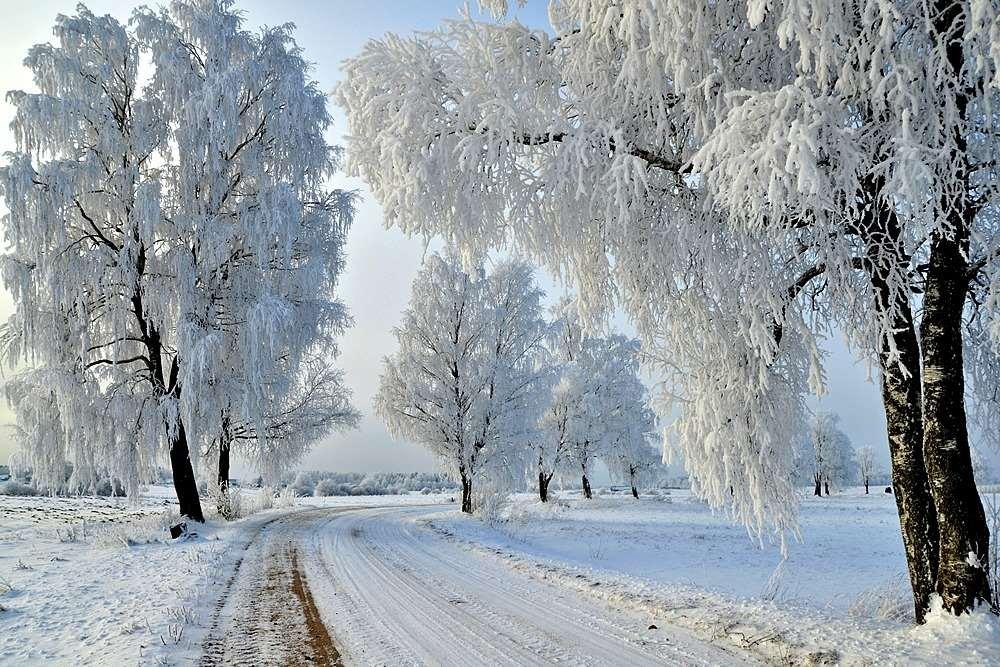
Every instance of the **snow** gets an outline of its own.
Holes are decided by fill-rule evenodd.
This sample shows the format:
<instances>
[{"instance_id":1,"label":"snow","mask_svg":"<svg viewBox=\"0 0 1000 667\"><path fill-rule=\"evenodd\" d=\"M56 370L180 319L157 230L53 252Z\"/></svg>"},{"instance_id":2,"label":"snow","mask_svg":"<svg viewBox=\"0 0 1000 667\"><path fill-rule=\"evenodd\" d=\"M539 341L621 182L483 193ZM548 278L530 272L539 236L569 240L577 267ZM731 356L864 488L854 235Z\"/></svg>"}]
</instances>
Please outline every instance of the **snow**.
<instances>
[{"instance_id":1,"label":"snow","mask_svg":"<svg viewBox=\"0 0 1000 667\"><path fill-rule=\"evenodd\" d=\"M655 614L609 605L547 581L494 565L492 557L467 550L422 525L423 518L437 514L437 508L376 508L340 514L313 515L312 525L294 526L279 537L310 557L305 559L307 576L319 609L350 664L381 665L421 664L452 665L626 664L739 665L749 662L737 651L719 647L682 629L663 627Z\"/></svg>"},{"instance_id":2,"label":"snow","mask_svg":"<svg viewBox=\"0 0 1000 667\"><path fill-rule=\"evenodd\" d=\"M838 655L845 664L860 664L873 659L894 664L983 664L1000 659L1000 624L985 612L956 619L937 612L925 628L912 627L912 607L894 499L879 487L867 497L860 488L820 499L804 495L801 501L801 542L790 544L787 559L782 560L779 544L757 548L744 530L680 489L635 501L620 494L602 494L588 503L575 492L559 493L560 499L545 506L529 495L518 495L500 518L485 522L450 512L429 517L430 526L478 551L493 554L502 563L521 571L531 571L608 600L626 601L640 609L667 611L669 621L708 636L722 636L768 660L812 660L818 655Z\"/></svg>"},{"instance_id":3,"label":"snow","mask_svg":"<svg viewBox=\"0 0 1000 667\"><path fill-rule=\"evenodd\" d=\"M801 542L792 543L785 561L777 544L757 548L744 530L682 490L652 492L636 502L627 493L598 489L594 501L584 501L576 491L554 491L558 499L543 506L528 494L517 495L499 515L477 518L460 514L450 494L299 498L296 509L371 510L304 514L300 520L284 521L291 509L273 509L230 523L211 521L196 528L198 536L172 542L164 533L176 511L172 488L152 486L138 503L119 498L0 497L0 636L0 655L14 663L126 664L197 660L235 566L266 523L272 540L286 535L297 543L322 618L347 656L364 664L371 658L450 656L469 641L487 656L500 649L523 650L513 635L487 633L487 627L553 631L571 645L580 645L578 607L600 615L603 630L642 641L659 640L637 628L636 619L652 619L672 640L705 662L705 642L746 650L767 661L815 662L837 658L844 664L997 664L1000 659L1000 625L985 611L957 618L941 612L937 601L924 627L911 626L909 592L893 497L875 486L869 496L853 488L826 498L801 497ZM439 636L425 631L434 614L449 631ZM534 598L554 602L559 618L527 601ZM398 589L372 583L379 577L403 581ZM538 651L573 651L540 640ZM408 613L406 595L422 600ZM512 603L500 591L516 593ZM397 634L408 627L406 642Z\"/></svg>"},{"instance_id":4,"label":"snow","mask_svg":"<svg viewBox=\"0 0 1000 667\"><path fill-rule=\"evenodd\" d=\"M0 623L0 663L97 665L149 664L161 659L177 662L193 660L201 656L201 644L216 602L247 544L259 527L290 510L274 508L231 523L211 520L194 528L198 536L171 541L165 529L177 518L177 507L172 488L153 486L136 504L122 498L0 497ZM447 502L448 495L411 495L407 496L299 499L300 505L351 506ZM250 497L255 491L242 489Z\"/></svg>"}]
</instances>

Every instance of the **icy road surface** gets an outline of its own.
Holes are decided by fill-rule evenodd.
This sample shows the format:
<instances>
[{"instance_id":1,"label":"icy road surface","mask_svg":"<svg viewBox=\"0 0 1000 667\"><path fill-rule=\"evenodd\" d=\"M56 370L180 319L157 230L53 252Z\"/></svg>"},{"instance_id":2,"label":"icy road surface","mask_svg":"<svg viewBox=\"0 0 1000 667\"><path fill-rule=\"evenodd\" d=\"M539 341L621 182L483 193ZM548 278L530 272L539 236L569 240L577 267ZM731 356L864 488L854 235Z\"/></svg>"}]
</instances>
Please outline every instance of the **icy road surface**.
<instances>
[{"instance_id":1,"label":"icy road surface","mask_svg":"<svg viewBox=\"0 0 1000 667\"><path fill-rule=\"evenodd\" d=\"M648 665L746 665L750 659L701 641L686 631L669 627L649 629L650 619L624 613L566 588L518 573L446 540L416 522L424 515L442 512L439 506L304 510L278 519L264 526L251 543L220 605L206 643L204 664L263 664L454 665L533 665L537 664Z\"/></svg>"}]
</instances>

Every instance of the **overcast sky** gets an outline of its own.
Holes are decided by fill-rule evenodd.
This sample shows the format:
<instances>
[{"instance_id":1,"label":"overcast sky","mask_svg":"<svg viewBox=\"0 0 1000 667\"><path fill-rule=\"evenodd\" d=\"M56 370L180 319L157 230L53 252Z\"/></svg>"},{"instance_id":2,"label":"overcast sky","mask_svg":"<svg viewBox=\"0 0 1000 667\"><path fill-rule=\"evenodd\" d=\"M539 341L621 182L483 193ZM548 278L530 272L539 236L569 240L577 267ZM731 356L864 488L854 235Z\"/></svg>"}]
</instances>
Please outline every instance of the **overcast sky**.
<instances>
[{"instance_id":1,"label":"overcast sky","mask_svg":"<svg viewBox=\"0 0 1000 667\"><path fill-rule=\"evenodd\" d=\"M410 285L425 253L423 242L383 228L380 209L361 182L340 179L339 186L359 189L363 199L347 244L348 260L340 295L353 312L355 327L343 338L339 363L344 368L358 408L366 414L359 430L321 441L303 463L304 468L349 471L433 471L434 460L412 443L393 442L371 410L382 358L396 348L390 329L397 323L409 297ZM455 0L367 0L303 1L245 0L238 2L251 26L296 23L296 38L307 59L315 64L314 77L328 92L340 78L340 62L358 52L367 40L391 32L402 34L433 28L445 19L458 16L462 4ZM818 404L841 415L843 427L856 445L875 445L884 468L888 464L884 420L878 394L862 364L858 365L837 340L831 342L828 366L829 394ZM0 91L32 88L30 76L21 63L30 45L50 40L53 20L57 13L71 13L76 5L72 0L0 0L3 7L0 29ZM158 3L104 0L87 3L94 13L110 13L125 21L136 5ZM517 14L523 23L545 27L547 0L529 0L529 6ZM0 100L0 154L15 147L8 126L14 112L6 100ZM344 129L343 114L334 106L335 126L329 139L336 142ZM0 434L0 462L6 461L12 447L6 432ZM12 311L9 295L0 293L0 319ZM0 410L0 422L10 422L10 412L5 405ZM556 288L544 281L550 293ZM0 199L0 212L6 211Z\"/></svg>"}]
</instances>

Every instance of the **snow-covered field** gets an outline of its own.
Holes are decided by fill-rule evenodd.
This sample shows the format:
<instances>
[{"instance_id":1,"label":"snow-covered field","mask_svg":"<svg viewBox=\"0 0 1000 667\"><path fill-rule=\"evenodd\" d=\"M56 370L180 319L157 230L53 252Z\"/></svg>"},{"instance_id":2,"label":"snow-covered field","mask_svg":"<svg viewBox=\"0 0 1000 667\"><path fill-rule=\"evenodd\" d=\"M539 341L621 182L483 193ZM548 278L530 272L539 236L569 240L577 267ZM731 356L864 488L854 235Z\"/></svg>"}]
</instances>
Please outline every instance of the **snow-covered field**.
<instances>
[{"instance_id":1,"label":"snow-covered field","mask_svg":"<svg viewBox=\"0 0 1000 667\"><path fill-rule=\"evenodd\" d=\"M177 519L171 488L153 487L137 504L121 498L0 497L0 664L120 665L182 663L197 659L213 607L249 539L261 525L291 510L272 509L235 522L211 521L197 528L197 536L171 541L166 529ZM358 506L444 502L449 496L400 496L313 498L299 499L299 505ZM256 491L244 491L250 502Z\"/></svg>"},{"instance_id":2,"label":"snow-covered field","mask_svg":"<svg viewBox=\"0 0 1000 667\"><path fill-rule=\"evenodd\" d=\"M635 501L630 496L603 494L588 502L576 492L563 493L558 501L544 506L531 495L519 495L495 519L485 522L450 512L430 517L429 525L474 549L491 552L509 566L558 580L602 598L668 612L671 621L709 636L725 637L773 662L806 662L835 658L847 663L934 664L1000 664L1000 625L985 614L961 621L934 615L926 627L914 630L909 619L912 612L894 497L875 488L868 497L858 488L821 499L803 495L801 509L801 541L791 542L784 560L777 544L756 545L744 531L681 489Z\"/></svg>"},{"instance_id":3,"label":"snow-covered field","mask_svg":"<svg viewBox=\"0 0 1000 667\"><path fill-rule=\"evenodd\" d=\"M506 575L527 592L531 578L597 604L608 602L624 617L650 619L661 627L678 626L707 642L744 649L772 663L917 664L999 664L1000 646L996 621L982 614L958 620L933 613L927 626L915 630L903 616L910 610L893 498L880 490L868 496L854 489L824 499L802 497L800 542L791 542L786 560L776 545L755 546L743 531L681 490L639 499L602 491L590 502L569 491L545 506L526 493L486 520L461 515L453 504L386 514L356 513L290 523L302 547L303 565L325 623L349 656L365 656L365 635L350 632L374 623L347 611L338 578L349 571L348 583L393 554L402 545L413 548L425 570L449 553L455 576L447 582L447 568L435 570L438 584L476 597L461 572L489 572L493 596ZM209 521L194 537L171 542L164 533L175 512L170 489L156 487L137 504L110 498L0 498L0 664L182 664L198 659L219 603L246 548L269 522L306 507L339 508L448 503L449 495L300 498L295 508L271 509L236 522ZM358 605L398 630L409 623L405 605L378 612L388 593L365 589ZM415 644L391 650L426 657L427 645ZM511 611L527 628L534 612L525 606ZM406 586L413 588L430 575L414 570ZM381 638L373 656L392 653Z\"/></svg>"}]
</instances>

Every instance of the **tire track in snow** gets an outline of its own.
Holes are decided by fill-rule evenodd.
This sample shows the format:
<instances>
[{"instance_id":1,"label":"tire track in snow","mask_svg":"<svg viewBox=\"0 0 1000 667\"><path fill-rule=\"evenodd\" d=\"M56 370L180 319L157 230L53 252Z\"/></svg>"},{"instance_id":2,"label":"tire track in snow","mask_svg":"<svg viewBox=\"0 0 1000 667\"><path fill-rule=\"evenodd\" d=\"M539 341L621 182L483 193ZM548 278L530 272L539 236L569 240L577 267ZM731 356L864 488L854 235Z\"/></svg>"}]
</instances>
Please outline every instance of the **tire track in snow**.
<instances>
[{"instance_id":1,"label":"tire track in snow","mask_svg":"<svg viewBox=\"0 0 1000 667\"><path fill-rule=\"evenodd\" d=\"M203 654L200 664L206 667L218 665L317 665L333 667L343 664L338 650L324 625L299 560L297 538L302 522L311 527L310 512L295 512L272 520L260 526L250 540L245 552L238 561L214 614L212 625L203 643Z\"/></svg>"},{"instance_id":2,"label":"tire track in snow","mask_svg":"<svg viewBox=\"0 0 1000 667\"><path fill-rule=\"evenodd\" d=\"M396 665L530 665L553 664L598 665L743 665L741 658L674 628L647 631L648 618L626 613L576 592L516 571L466 549L414 521L423 514L440 511L442 507L399 507L314 509L283 516L259 528L233 578L206 641L202 665L325 664Z\"/></svg>"},{"instance_id":3,"label":"tire track in snow","mask_svg":"<svg viewBox=\"0 0 1000 667\"><path fill-rule=\"evenodd\" d=\"M307 564L323 616L340 639L349 662L368 665L399 664L470 665L540 664L721 665L744 664L740 657L704 642L679 629L647 630L648 618L627 614L565 588L518 573L467 550L414 523L416 516L441 509L395 507L360 510L319 521L309 540L310 557Z\"/></svg>"}]
</instances>

